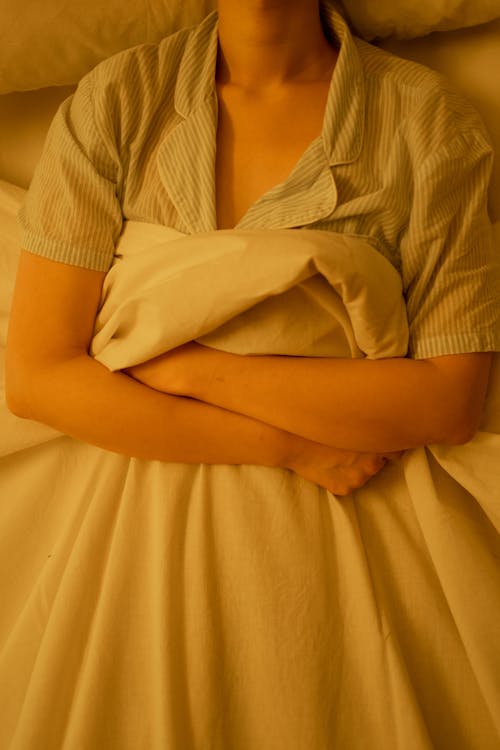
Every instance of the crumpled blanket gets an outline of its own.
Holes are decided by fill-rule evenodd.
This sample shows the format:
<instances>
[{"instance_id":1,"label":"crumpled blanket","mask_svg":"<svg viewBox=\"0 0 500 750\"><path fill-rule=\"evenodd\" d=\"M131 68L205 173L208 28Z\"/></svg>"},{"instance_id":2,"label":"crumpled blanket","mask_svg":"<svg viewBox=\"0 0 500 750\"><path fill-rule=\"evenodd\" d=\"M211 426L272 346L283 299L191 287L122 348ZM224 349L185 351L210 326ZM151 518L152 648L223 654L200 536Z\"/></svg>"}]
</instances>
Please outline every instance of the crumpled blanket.
<instances>
[{"instance_id":1,"label":"crumpled blanket","mask_svg":"<svg viewBox=\"0 0 500 750\"><path fill-rule=\"evenodd\" d=\"M102 303L90 352L111 370L121 369L151 358L194 339L206 345L240 354L282 354L312 356L383 357L404 356L407 350L408 330L400 277L390 263L366 241L348 235L319 231L278 230L223 231L187 236L163 226L129 221L125 226L113 264L105 279Z\"/></svg>"},{"instance_id":2,"label":"crumpled blanket","mask_svg":"<svg viewBox=\"0 0 500 750\"><path fill-rule=\"evenodd\" d=\"M433 446L407 452L400 462L389 464L363 488L341 499L287 470L256 466L194 465L133 459L77 441L45 426L10 416L0 444L0 548L3 601L0 616L0 748L8 750L166 750L329 750L333 747L354 750L496 750L500 742L500 369L496 360L481 431L465 446ZM314 231L226 232L187 236L158 225L127 222L105 284L90 353L112 370L130 366L190 340L234 352L359 357L404 356L408 331L399 275L365 239Z\"/></svg>"}]
</instances>

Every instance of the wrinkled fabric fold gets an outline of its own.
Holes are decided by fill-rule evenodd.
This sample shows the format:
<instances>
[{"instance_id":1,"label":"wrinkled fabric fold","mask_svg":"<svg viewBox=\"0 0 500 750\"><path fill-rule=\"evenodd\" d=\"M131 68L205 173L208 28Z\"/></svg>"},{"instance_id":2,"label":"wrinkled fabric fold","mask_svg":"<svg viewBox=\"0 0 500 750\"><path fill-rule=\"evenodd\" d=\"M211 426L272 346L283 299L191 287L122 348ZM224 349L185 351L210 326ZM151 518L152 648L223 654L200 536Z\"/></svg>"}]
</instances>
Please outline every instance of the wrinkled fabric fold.
<instances>
[{"instance_id":1,"label":"wrinkled fabric fold","mask_svg":"<svg viewBox=\"0 0 500 750\"><path fill-rule=\"evenodd\" d=\"M93 356L113 371L154 357L193 339L207 345L241 354L302 354L310 356L405 356L408 343L408 330L400 277L391 264L363 238L323 231L303 230L228 230L187 235L159 225L128 221L121 236L113 264L106 277L91 350Z\"/></svg>"}]
</instances>

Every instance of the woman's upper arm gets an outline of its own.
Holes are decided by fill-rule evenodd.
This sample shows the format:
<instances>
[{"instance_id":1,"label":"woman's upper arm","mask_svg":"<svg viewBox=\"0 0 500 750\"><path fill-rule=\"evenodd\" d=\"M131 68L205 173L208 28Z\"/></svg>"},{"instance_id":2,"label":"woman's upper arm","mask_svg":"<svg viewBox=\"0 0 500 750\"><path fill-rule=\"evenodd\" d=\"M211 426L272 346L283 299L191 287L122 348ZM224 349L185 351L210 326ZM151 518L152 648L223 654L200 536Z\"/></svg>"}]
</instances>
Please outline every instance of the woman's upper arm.
<instances>
[{"instance_id":1,"label":"woman's upper arm","mask_svg":"<svg viewBox=\"0 0 500 750\"><path fill-rule=\"evenodd\" d=\"M500 346L499 325L500 265L487 208L488 189L493 158L492 148L480 130L472 131L453 136L443 147L429 153L416 170L409 221L400 243L401 267L410 331L409 354L416 359L437 357L468 352L498 351Z\"/></svg>"},{"instance_id":2,"label":"woman's upper arm","mask_svg":"<svg viewBox=\"0 0 500 750\"><path fill-rule=\"evenodd\" d=\"M23 249L20 254L8 330L6 353L6 390L8 402L12 403L23 397L23 389L36 375L37 370L55 361L87 352L93 333L95 318L98 310L105 273L51 260Z\"/></svg>"}]
</instances>

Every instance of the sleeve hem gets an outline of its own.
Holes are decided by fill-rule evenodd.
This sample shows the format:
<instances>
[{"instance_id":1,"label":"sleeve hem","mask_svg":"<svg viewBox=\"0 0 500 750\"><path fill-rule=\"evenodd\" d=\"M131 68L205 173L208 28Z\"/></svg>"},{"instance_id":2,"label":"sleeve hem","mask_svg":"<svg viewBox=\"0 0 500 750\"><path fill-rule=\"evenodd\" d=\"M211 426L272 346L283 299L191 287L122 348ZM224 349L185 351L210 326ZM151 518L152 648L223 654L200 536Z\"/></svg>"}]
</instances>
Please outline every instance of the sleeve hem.
<instances>
[{"instance_id":1,"label":"sleeve hem","mask_svg":"<svg viewBox=\"0 0 500 750\"><path fill-rule=\"evenodd\" d=\"M446 337L438 337L421 340L410 346L409 352L408 356L413 359L422 359L448 355L487 352L500 352L500 332L496 333L490 331L478 333L469 332Z\"/></svg>"},{"instance_id":2,"label":"sleeve hem","mask_svg":"<svg viewBox=\"0 0 500 750\"><path fill-rule=\"evenodd\" d=\"M112 264L113 260L113 255L106 252L79 248L65 244L57 240L39 236L27 230L22 233L21 245L23 249L51 260L61 262L91 270L107 272Z\"/></svg>"}]
</instances>

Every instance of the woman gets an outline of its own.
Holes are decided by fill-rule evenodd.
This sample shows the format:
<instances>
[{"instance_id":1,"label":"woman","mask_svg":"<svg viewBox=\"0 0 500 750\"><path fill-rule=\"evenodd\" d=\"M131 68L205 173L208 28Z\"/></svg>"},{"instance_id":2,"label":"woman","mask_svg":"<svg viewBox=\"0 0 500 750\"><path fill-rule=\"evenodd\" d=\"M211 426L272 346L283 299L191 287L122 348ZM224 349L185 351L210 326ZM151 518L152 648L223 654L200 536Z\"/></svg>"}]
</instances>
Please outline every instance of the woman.
<instances>
[{"instance_id":1,"label":"woman","mask_svg":"<svg viewBox=\"0 0 500 750\"><path fill-rule=\"evenodd\" d=\"M359 485L381 467L385 453L436 442L466 442L478 427L488 376L491 355L481 352L466 352L414 361L360 362L272 359L234 360L236 370L226 371L233 359L221 359L227 380L221 383L222 394L205 394L202 400L225 409L154 393L121 374L110 374L86 355L105 273L82 270L79 266L44 261L40 254L22 253L9 337L8 393L10 406L16 414L43 421L64 432L109 449L144 458L210 463L248 463L295 468L299 473L340 494ZM217 69L217 93L220 106L215 179L218 228L236 226L253 202L266 191L284 180L310 142L321 132L324 108L338 52L323 34L317 3L306 1L291 3L254 2L236 3L222 1L219 6L220 54ZM241 400L236 379L245 366L245 398ZM254 394L247 389L249 376L254 378L258 404L250 403ZM302 403L296 399L297 389L304 383L309 384ZM247 418L230 413L235 401ZM175 422L175 430L165 435L165 421ZM134 372L146 381L146 368ZM107 420L99 419L105 403ZM42 319L38 313L41 306L47 312ZM43 275L43 289L35 282ZM96 221L109 220L96 213ZM64 320L69 330L60 330ZM358 401L365 405L360 415Z\"/></svg>"},{"instance_id":2,"label":"woman","mask_svg":"<svg viewBox=\"0 0 500 750\"><path fill-rule=\"evenodd\" d=\"M416 446L466 443L478 428L487 387L492 352L499 349L496 300L484 273L492 257L485 197L493 154L475 113L431 73L355 41L339 15L311 0L219 0L219 9L194 30L114 56L83 79L73 99L65 101L55 119L21 219L25 230L9 330L7 373L8 406L19 416L44 422L69 435L114 452L141 459L200 464L251 464L288 469L338 495L347 495L379 472L387 459ZM122 216L167 224L184 232L251 227L325 229L366 236L402 273L410 320L410 357L375 361L232 355L191 344L124 372L111 373L87 354L104 280L121 227ZM334 719L326 706L303 721L296 748L330 748L332 720L345 747L365 747L370 739L355 738L356 717ZM397 733L380 734L374 746L395 747ZM291 747L282 727L268 747ZM203 747L222 741L216 731Z\"/></svg>"}]
</instances>

